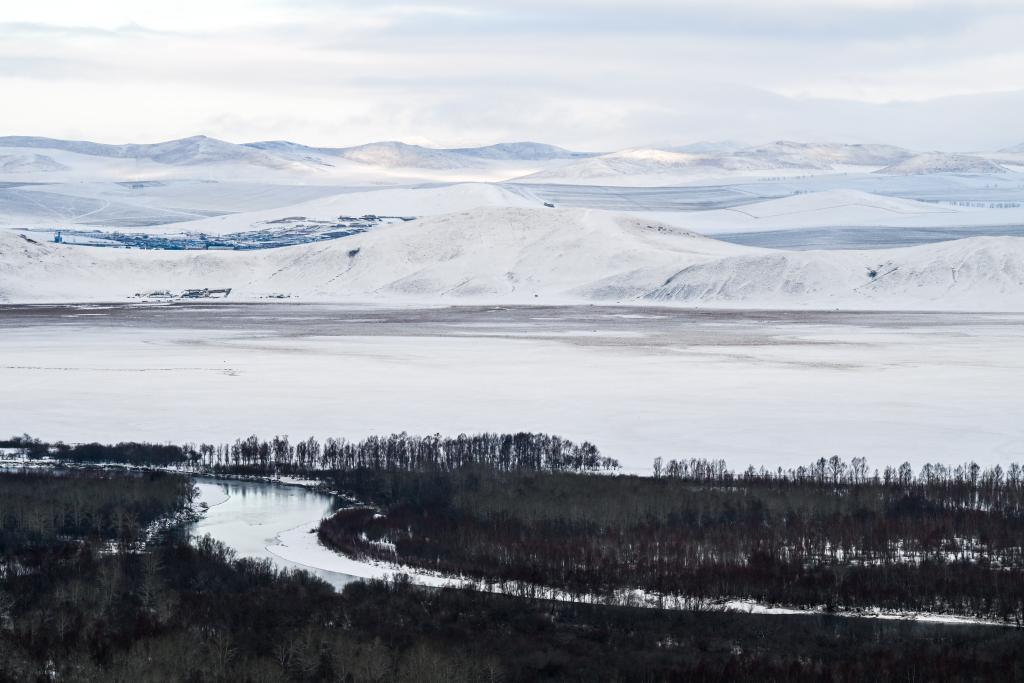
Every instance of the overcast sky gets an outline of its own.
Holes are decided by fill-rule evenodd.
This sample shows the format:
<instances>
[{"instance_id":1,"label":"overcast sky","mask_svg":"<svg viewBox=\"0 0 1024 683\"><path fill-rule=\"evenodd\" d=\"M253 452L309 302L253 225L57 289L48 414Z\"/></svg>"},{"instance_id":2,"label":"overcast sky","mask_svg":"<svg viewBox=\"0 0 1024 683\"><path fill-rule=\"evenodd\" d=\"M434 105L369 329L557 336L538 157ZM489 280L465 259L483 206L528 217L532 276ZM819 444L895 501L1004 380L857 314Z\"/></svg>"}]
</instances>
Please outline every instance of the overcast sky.
<instances>
[{"instance_id":1,"label":"overcast sky","mask_svg":"<svg viewBox=\"0 0 1024 683\"><path fill-rule=\"evenodd\" d=\"M121 142L148 142L202 133L234 141L286 139L317 145L347 145L388 138L443 146L529 139L594 150L723 138L754 143L777 139L889 142L925 149L991 149L1024 142L1024 3L1020 0L631 0L552 0L360 2L317 0L191 0L146 2L138 0L28 0L0 6L0 134L27 134Z\"/></svg>"}]
</instances>

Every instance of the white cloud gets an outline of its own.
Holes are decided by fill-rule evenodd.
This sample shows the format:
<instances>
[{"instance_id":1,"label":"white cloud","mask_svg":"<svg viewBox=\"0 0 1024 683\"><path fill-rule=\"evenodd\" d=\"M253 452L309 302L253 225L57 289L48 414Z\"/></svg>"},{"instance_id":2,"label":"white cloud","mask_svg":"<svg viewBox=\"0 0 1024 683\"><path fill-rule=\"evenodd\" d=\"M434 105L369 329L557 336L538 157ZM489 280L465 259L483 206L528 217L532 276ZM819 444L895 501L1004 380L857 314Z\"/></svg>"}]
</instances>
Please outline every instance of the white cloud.
<instances>
[{"instance_id":1,"label":"white cloud","mask_svg":"<svg viewBox=\"0 0 1024 683\"><path fill-rule=\"evenodd\" d=\"M1024 90L1024 53L1017 46L1024 23L1024 8L1017 2L894 0L714 0L612 2L607 0L382 2L374 5L322 0L181 0L176 3L38 1L0 8L0 87L5 96L4 133L70 135L115 141L154 139L203 132L233 139L287 137L320 144L350 144L378 138L428 139L455 144L514 138L532 138L591 147L612 147L658 140L720 136L755 140L791 134L842 136L862 128L833 113L833 122L817 120L823 99L847 100L847 112L883 102L924 102L953 96ZM914 136L879 119L873 137ZM976 140L1002 134L1009 144L1018 131L980 131Z\"/></svg>"}]
</instances>

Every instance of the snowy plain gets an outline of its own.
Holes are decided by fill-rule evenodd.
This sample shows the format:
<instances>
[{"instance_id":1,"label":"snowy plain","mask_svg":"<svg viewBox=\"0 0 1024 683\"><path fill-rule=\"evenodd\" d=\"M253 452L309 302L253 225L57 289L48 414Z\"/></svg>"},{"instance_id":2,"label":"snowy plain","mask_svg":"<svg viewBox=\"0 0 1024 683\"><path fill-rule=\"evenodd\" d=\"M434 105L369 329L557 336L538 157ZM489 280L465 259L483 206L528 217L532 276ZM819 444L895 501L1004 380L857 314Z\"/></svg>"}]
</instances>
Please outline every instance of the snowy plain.
<instances>
[{"instance_id":1,"label":"snowy plain","mask_svg":"<svg viewBox=\"0 0 1024 683\"><path fill-rule=\"evenodd\" d=\"M151 145L109 146L28 138L0 138L0 304L59 303L58 307L11 306L0 309L0 430L68 440L230 440L254 432L358 438L372 433L543 430L592 441L633 470L644 471L654 457L723 457L733 466L801 464L824 455L865 455L880 465L907 460L1005 462L1022 456L1020 379L1024 344L1024 237L1015 236L1024 226L1024 156L1015 153L925 154L889 146L783 142L584 154L529 143L447 151L388 142L333 150L277 141L240 145L199 137ZM52 244L54 230L78 227L174 234L263 230L288 217L327 221L366 213L417 218L324 242L252 251L163 251ZM233 289L221 307L149 305L133 294L204 287ZM702 236L791 233L792 249L755 248ZM846 246L917 245L899 249L799 249L828 243L831 234Z\"/></svg>"},{"instance_id":2,"label":"snowy plain","mask_svg":"<svg viewBox=\"0 0 1024 683\"><path fill-rule=\"evenodd\" d=\"M670 308L596 307L535 307L375 308L301 304L183 306L76 306L0 308L0 432L68 440L232 441L247 434L360 438L372 434L534 430L592 441L629 471L648 472L653 458L724 458L732 467L801 465L823 456L864 456L876 467L907 461L1003 463L1024 460L1024 392L1024 317L1018 314L693 311Z\"/></svg>"}]
</instances>

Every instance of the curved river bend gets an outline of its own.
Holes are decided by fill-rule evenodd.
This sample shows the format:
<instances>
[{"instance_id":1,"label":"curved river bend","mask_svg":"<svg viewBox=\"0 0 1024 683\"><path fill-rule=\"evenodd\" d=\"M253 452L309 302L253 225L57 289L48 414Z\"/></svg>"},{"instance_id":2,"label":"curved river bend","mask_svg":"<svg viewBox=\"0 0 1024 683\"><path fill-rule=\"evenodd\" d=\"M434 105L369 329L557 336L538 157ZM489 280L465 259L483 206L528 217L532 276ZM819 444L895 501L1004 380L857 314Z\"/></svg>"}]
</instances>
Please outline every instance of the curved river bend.
<instances>
[{"instance_id":1,"label":"curved river bend","mask_svg":"<svg viewBox=\"0 0 1024 683\"><path fill-rule=\"evenodd\" d=\"M351 582L375 573L320 545L317 541L315 530L320 520L336 510L336 497L294 485L203 477L196 477L196 484L200 492L199 500L209 506L204 518L192 525L191 534L197 536L208 535L232 548L241 557L272 560L279 567L304 569L326 580L338 589ZM355 574L345 573L348 563Z\"/></svg>"}]
</instances>

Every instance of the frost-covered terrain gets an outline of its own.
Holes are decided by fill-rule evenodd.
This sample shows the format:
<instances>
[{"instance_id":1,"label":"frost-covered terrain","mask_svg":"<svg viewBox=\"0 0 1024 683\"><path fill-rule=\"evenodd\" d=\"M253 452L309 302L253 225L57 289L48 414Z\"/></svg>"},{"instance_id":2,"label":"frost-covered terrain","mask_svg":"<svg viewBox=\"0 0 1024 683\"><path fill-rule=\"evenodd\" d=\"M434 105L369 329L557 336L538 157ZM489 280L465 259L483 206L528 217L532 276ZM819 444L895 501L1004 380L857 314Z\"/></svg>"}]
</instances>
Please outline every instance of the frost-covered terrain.
<instances>
[{"instance_id":1,"label":"frost-covered terrain","mask_svg":"<svg viewBox=\"0 0 1024 683\"><path fill-rule=\"evenodd\" d=\"M0 308L0 426L9 433L28 432L43 439L112 442L123 440L228 442L247 434L360 438L389 432L432 433L542 431L593 442L632 471L648 471L653 458L724 458L731 467L801 465L819 457L867 457L872 466L927 462L1004 464L1024 458L1024 394L1024 319L1018 314L948 314L685 311L678 308L594 307L369 308L280 303L244 305L225 303L200 305L36 307Z\"/></svg>"},{"instance_id":2,"label":"frost-covered terrain","mask_svg":"<svg viewBox=\"0 0 1024 683\"><path fill-rule=\"evenodd\" d=\"M357 437L388 431L444 432L530 429L592 440L631 467L645 468L654 455L724 457L734 466L802 463L825 454L876 456L883 462L972 459L1006 462L1022 455L1019 394L1024 296L1024 154L1013 148L991 153L920 153L891 146L779 142L755 146L724 142L589 155L531 143L445 150L390 143L348 148L315 148L284 142L238 145L201 137L152 145L103 145L7 137L0 144L0 303L0 352L6 429L57 439L231 439L253 431ZM310 226L310 243L245 251L125 249L53 242L57 234L129 232L176 244L203 244L206 236L274 234ZM151 304L205 290L231 290L226 300L199 307ZM328 239L321 228L368 215L401 217ZM12 304L72 304L54 309Z\"/></svg>"},{"instance_id":3,"label":"frost-covered terrain","mask_svg":"<svg viewBox=\"0 0 1024 683\"><path fill-rule=\"evenodd\" d=\"M998 174L1008 173L1008 169L994 161L978 156L956 154L926 153L903 160L879 170L878 173L911 175L920 174L945 173Z\"/></svg>"},{"instance_id":4,"label":"frost-covered terrain","mask_svg":"<svg viewBox=\"0 0 1024 683\"><path fill-rule=\"evenodd\" d=\"M863 251L784 251L748 248L715 240L668 224L593 209L480 208L388 224L341 239L260 251L191 251L127 250L41 242L23 234L0 232L0 302L123 301L138 294L205 288L230 288L235 299L254 300L270 296L316 301L378 302L497 302L540 303L585 301L769 308L807 308L961 310L1024 310L1024 239L1017 237L982 237L900 249Z\"/></svg>"},{"instance_id":5,"label":"frost-covered terrain","mask_svg":"<svg viewBox=\"0 0 1024 683\"><path fill-rule=\"evenodd\" d=\"M183 139L151 144L107 144L23 136L0 137L0 171L4 180L46 182L88 179L95 180L158 181L174 179L206 178L224 181L249 180L276 182L366 185L427 180L497 180L535 172L590 156L539 143L508 143L475 148L435 149L395 142L382 142L344 148L311 147L284 141L236 144L200 135Z\"/></svg>"},{"instance_id":6,"label":"frost-covered terrain","mask_svg":"<svg viewBox=\"0 0 1024 683\"><path fill-rule=\"evenodd\" d=\"M422 217L487 208L587 208L607 210L757 246L845 248L911 245L970 236L1015 236L1024 231L1024 155L1015 147L988 153L919 152L889 145L777 141L767 144L697 143L680 147L645 147L599 153L571 151L530 141L444 150L389 141L349 147L313 147L285 141L238 144L200 136L159 143L115 145L25 137L0 138L0 231L22 231L37 240L51 240L56 233L119 231L167 237L217 235L272 229L275 222L290 219L329 221L366 214Z\"/></svg>"},{"instance_id":7,"label":"frost-covered terrain","mask_svg":"<svg viewBox=\"0 0 1024 683\"><path fill-rule=\"evenodd\" d=\"M637 148L576 160L571 163L543 170L521 179L526 182L551 182L620 185L664 185L700 181L709 179L747 176L762 179L774 176L798 178L807 175L861 174L872 172L885 175L911 175L945 173L988 174L1005 174L1011 171L993 159L1000 158L1014 163L1012 150L985 156L939 152L916 152L888 145L802 143L789 141L778 141L769 144L746 147L705 145L671 149L653 148Z\"/></svg>"}]
</instances>

